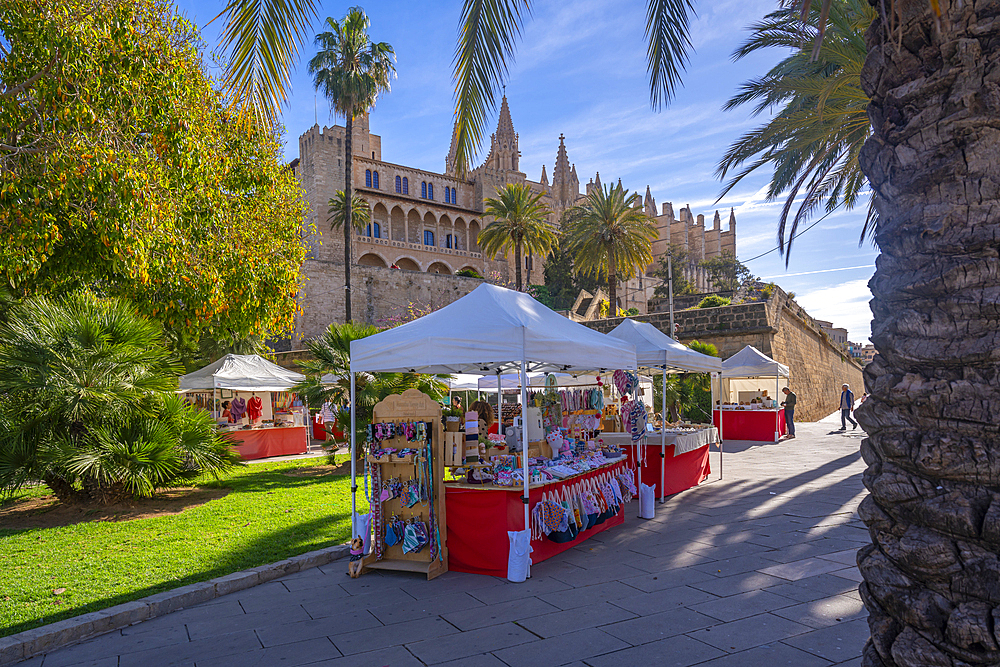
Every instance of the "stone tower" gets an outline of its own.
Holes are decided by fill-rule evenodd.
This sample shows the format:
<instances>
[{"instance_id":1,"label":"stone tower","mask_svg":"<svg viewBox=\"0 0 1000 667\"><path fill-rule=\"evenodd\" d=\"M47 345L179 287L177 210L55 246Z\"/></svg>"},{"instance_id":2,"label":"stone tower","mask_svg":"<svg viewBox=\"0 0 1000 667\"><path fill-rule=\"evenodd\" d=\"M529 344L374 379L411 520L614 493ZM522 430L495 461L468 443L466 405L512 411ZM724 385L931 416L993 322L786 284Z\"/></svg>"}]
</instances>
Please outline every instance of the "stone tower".
<instances>
[{"instance_id":1,"label":"stone tower","mask_svg":"<svg viewBox=\"0 0 1000 667\"><path fill-rule=\"evenodd\" d=\"M574 205L579 196L579 180L574 166L569 163L563 134L560 134L559 141L560 141L555 164L553 170L551 190L552 206L556 212L560 212Z\"/></svg>"}]
</instances>

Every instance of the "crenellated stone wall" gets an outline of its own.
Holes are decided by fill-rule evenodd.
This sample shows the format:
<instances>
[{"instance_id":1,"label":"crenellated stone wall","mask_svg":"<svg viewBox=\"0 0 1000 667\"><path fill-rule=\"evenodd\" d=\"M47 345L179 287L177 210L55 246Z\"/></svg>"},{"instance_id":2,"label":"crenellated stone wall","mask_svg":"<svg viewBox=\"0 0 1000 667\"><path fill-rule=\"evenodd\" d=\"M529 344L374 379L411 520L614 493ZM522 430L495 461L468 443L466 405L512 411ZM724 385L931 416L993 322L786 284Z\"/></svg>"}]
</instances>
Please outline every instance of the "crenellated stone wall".
<instances>
[{"instance_id":1,"label":"crenellated stone wall","mask_svg":"<svg viewBox=\"0 0 1000 667\"><path fill-rule=\"evenodd\" d=\"M770 300L714 308L679 310L675 301L675 323L679 325L679 339L686 343L696 340L715 345L723 359L729 358L747 345L752 345L765 354L788 366L790 370L789 383L798 398L796 417L802 421L816 421L838 410L841 385L848 382L859 397L863 390L862 367L828 337L809 315L780 288L776 288ZM669 312L658 312L653 314L631 318L649 322L669 335ZM584 322L595 330L608 333L621 322L622 317Z\"/></svg>"},{"instance_id":2,"label":"crenellated stone wall","mask_svg":"<svg viewBox=\"0 0 1000 667\"><path fill-rule=\"evenodd\" d=\"M421 309L438 309L469 293L484 281L475 278L397 269L355 265L352 269L352 313L356 321L382 325L392 317L404 315L410 303ZM292 345L294 349L300 348L303 339L317 336L333 322L342 322L344 314L344 286L343 264L314 260L304 264L302 270L306 281L298 299L304 311L297 319Z\"/></svg>"}]
</instances>

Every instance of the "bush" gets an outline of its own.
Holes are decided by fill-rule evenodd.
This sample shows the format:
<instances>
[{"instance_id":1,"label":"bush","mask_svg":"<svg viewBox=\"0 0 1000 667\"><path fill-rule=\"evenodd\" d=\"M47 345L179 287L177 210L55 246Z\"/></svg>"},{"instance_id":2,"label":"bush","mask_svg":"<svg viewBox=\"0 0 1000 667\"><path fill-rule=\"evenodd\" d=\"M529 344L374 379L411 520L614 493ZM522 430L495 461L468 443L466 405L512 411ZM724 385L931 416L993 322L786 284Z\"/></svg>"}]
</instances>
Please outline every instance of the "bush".
<instances>
[{"instance_id":1,"label":"bush","mask_svg":"<svg viewBox=\"0 0 1000 667\"><path fill-rule=\"evenodd\" d=\"M624 316L628 317L632 317L640 315L638 308L633 307L624 311Z\"/></svg>"},{"instance_id":2,"label":"bush","mask_svg":"<svg viewBox=\"0 0 1000 667\"><path fill-rule=\"evenodd\" d=\"M218 472L236 465L239 458L217 434L210 414L186 403L176 392L179 368L166 351L161 328L138 314L127 302L80 293L58 301L34 297L15 307L0 331L0 453L0 492L11 493L29 483L44 482L63 502L97 502L106 504L152 495L157 489L172 486L206 472Z\"/></svg>"},{"instance_id":3,"label":"bush","mask_svg":"<svg viewBox=\"0 0 1000 667\"><path fill-rule=\"evenodd\" d=\"M717 295L709 295L702 299L696 307L697 308L710 308L730 305L731 299L726 297L722 297Z\"/></svg>"},{"instance_id":4,"label":"bush","mask_svg":"<svg viewBox=\"0 0 1000 667\"><path fill-rule=\"evenodd\" d=\"M465 277L475 278L479 279L483 279L483 276L479 274L475 269L467 268L457 271L455 275Z\"/></svg>"}]
</instances>

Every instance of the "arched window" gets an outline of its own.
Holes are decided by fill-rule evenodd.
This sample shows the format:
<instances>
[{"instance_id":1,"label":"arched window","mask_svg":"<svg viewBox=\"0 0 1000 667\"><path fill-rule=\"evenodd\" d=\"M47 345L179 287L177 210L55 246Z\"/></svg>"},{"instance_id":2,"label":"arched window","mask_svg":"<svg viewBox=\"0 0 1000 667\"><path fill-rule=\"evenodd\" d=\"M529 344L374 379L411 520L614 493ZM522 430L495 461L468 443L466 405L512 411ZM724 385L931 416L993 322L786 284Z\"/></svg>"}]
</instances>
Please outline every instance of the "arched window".
<instances>
[{"instance_id":1,"label":"arched window","mask_svg":"<svg viewBox=\"0 0 1000 667\"><path fill-rule=\"evenodd\" d=\"M429 183L427 188L428 192L427 197L428 199L433 200L434 199L434 195L433 184Z\"/></svg>"},{"instance_id":2,"label":"arched window","mask_svg":"<svg viewBox=\"0 0 1000 667\"><path fill-rule=\"evenodd\" d=\"M373 225L374 238L381 238L380 229L380 224L376 221Z\"/></svg>"},{"instance_id":3,"label":"arched window","mask_svg":"<svg viewBox=\"0 0 1000 667\"><path fill-rule=\"evenodd\" d=\"M445 203L451 203L450 189L449 185L445 187L444 199Z\"/></svg>"},{"instance_id":4,"label":"arched window","mask_svg":"<svg viewBox=\"0 0 1000 667\"><path fill-rule=\"evenodd\" d=\"M366 170L365 175L366 188L367 187L372 187L372 174L371 170Z\"/></svg>"},{"instance_id":5,"label":"arched window","mask_svg":"<svg viewBox=\"0 0 1000 667\"><path fill-rule=\"evenodd\" d=\"M453 236L452 234L447 234L446 239L446 248L451 249L453 241L452 242Z\"/></svg>"},{"instance_id":6,"label":"arched window","mask_svg":"<svg viewBox=\"0 0 1000 667\"><path fill-rule=\"evenodd\" d=\"M378 189L380 188L379 181L379 174L376 170L373 173L373 187L374 189Z\"/></svg>"},{"instance_id":7,"label":"arched window","mask_svg":"<svg viewBox=\"0 0 1000 667\"><path fill-rule=\"evenodd\" d=\"M402 194L406 195L410 194L408 192L408 178L403 176L402 181Z\"/></svg>"},{"instance_id":8,"label":"arched window","mask_svg":"<svg viewBox=\"0 0 1000 667\"><path fill-rule=\"evenodd\" d=\"M435 246L434 239L434 232L430 230L424 230L424 245L431 246Z\"/></svg>"},{"instance_id":9,"label":"arched window","mask_svg":"<svg viewBox=\"0 0 1000 667\"><path fill-rule=\"evenodd\" d=\"M401 177L397 175L395 178L395 192L397 193L401 193L402 191L402 186Z\"/></svg>"},{"instance_id":10,"label":"arched window","mask_svg":"<svg viewBox=\"0 0 1000 667\"><path fill-rule=\"evenodd\" d=\"M427 198L427 183L422 181L421 186L421 198Z\"/></svg>"},{"instance_id":11,"label":"arched window","mask_svg":"<svg viewBox=\"0 0 1000 667\"><path fill-rule=\"evenodd\" d=\"M367 225L366 232L365 236L371 237L372 235L372 227L370 223Z\"/></svg>"}]
</instances>

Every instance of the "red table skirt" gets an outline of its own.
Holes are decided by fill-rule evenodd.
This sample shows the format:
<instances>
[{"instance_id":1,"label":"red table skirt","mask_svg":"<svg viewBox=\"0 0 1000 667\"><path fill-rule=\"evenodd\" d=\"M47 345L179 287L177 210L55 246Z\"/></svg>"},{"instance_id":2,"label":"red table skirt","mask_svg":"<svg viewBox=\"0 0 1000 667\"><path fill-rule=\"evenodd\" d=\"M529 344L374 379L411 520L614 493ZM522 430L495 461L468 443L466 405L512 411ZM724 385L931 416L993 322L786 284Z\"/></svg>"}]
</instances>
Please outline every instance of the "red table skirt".
<instances>
[{"instance_id":1,"label":"red table skirt","mask_svg":"<svg viewBox=\"0 0 1000 667\"><path fill-rule=\"evenodd\" d=\"M446 485L447 544L450 570L501 577L507 577L509 542L507 531L524 530L524 513L522 499L523 487L513 487L509 490L492 488L476 489ZM536 564L567 550L611 527L624 524L624 505L618 513L601 524L584 531L572 542L556 543L546 538L531 541L531 561ZM618 473L626 466L623 462L579 476L566 481L530 489L530 508L542 499L542 494L609 472Z\"/></svg>"},{"instance_id":2,"label":"red table skirt","mask_svg":"<svg viewBox=\"0 0 1000 667\"><path fill-rule=\"evenodd\" d=\"M720 434L723 440L741 440L771 442L775 442L775 412L758 410L723 410L722 414L724 419ZM778 410L778 432L781 436L786 434L784 410ZM719 420L720 410L714 410L713 420L716 427L720 428Z\"/></svg>"},{"instance_id":3,"label":"red table skirt","mask_svg":"<svg viewBox=\"0 0 1000 667\"><path fill-rule=\"evenodd\" d=\"M709 458L710 445L707 444L699 448L674 457L674 444L665 445L663 477L664 482L662 492L660 487L661 479L661 445L650 442L645 449L645 462L641 468L640 475L642 483L654 486L657 498L677 493L700 484L711 472ZM632 445L622 446L630 466L634 466L636 446Z\"/></svg>"},{"instance_id":4,"label":"red table skirt","mask_svg":"<svg viewBox=\"0 0 1000 667\"><path fill-rule=\"evenodd\" d=\"M257 459L278 456L302 454L307 452L307 436L306 427L285 427L229 432L222 434L233 442L233 447L241 456L245 460Z\"/></svg>"}]
</instances>

